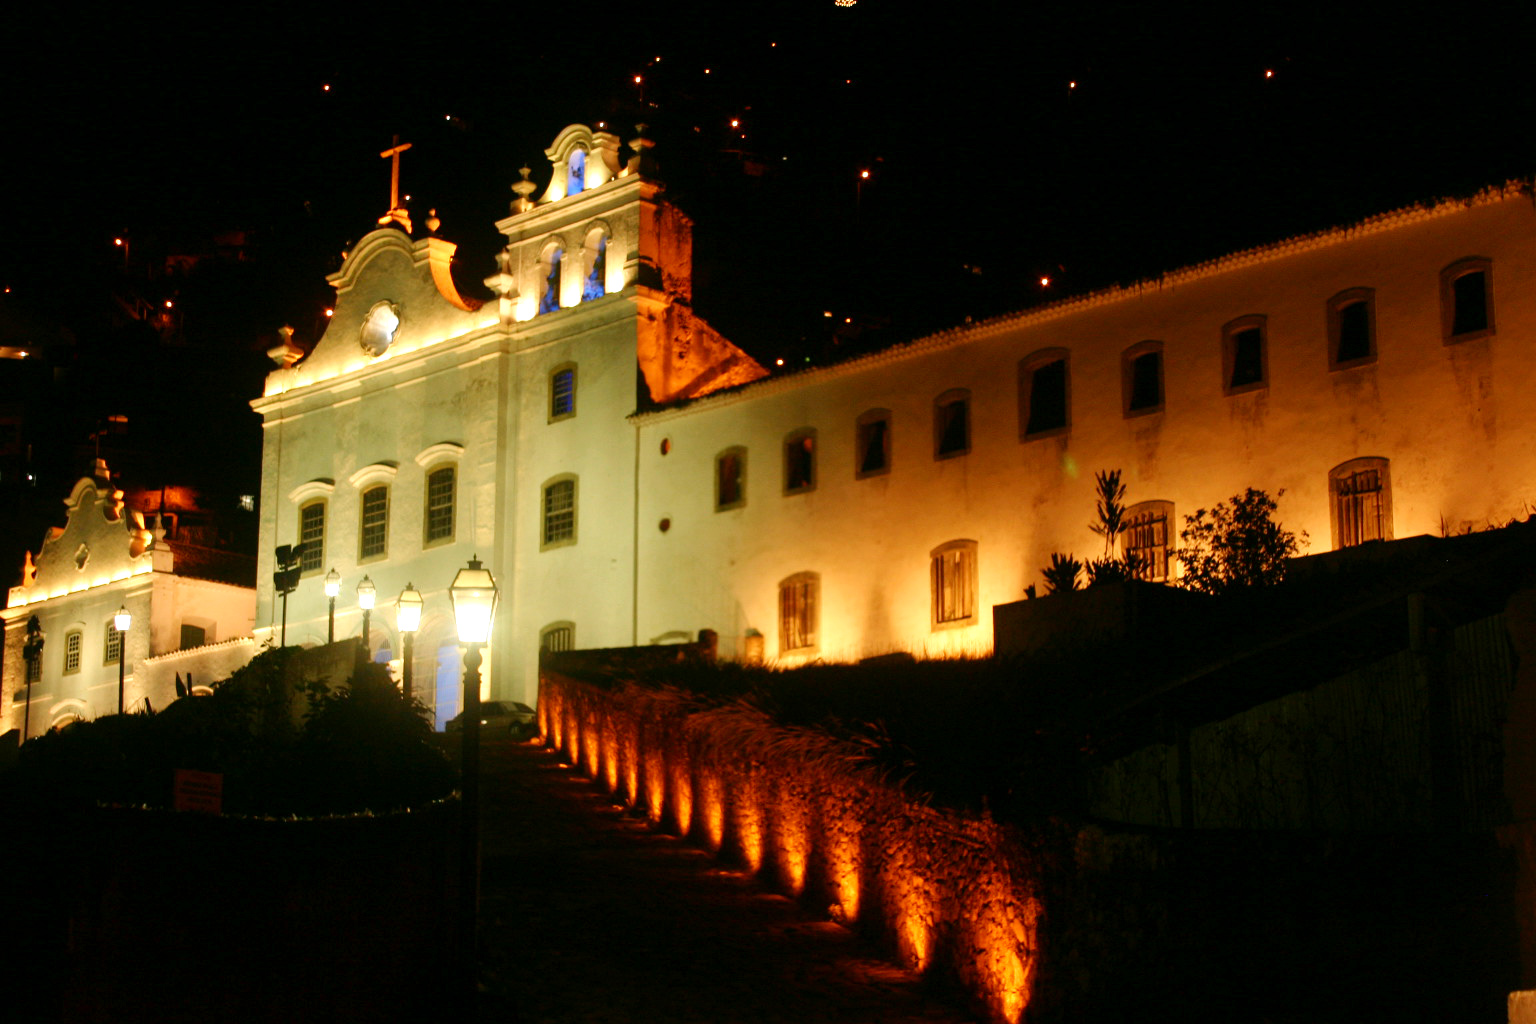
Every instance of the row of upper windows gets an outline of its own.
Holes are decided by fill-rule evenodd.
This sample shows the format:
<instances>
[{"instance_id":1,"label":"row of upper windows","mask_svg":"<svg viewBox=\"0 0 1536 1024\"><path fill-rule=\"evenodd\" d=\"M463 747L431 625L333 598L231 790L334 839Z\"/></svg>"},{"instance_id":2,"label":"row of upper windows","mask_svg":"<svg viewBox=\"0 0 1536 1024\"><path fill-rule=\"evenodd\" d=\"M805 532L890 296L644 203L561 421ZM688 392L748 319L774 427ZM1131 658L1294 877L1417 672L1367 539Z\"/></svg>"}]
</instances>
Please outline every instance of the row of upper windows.
<instances>
[{"instance_id":1,"label":"row of upper windows","mask_svg":"<svg viewBox=\"0 0 1536 1024\"><path fill-rule=\"evenodd\" d=\"M456 465L441 465L426 472L422 525L424 546L434 546L454 540L457 472ZM386 556L388 552L391 484L380 483L362 489L359 498L359 542L357 558L359 562L375 560ZM316 498L300 505L298 515L298 539L303 546L300 557L301 571L305 576L325 569L328 504L327 498Z\"/></svg>"},{"instance_id":2,"label":"row of upper windows","mask_svg":"<svg viewBox=\"0 0 1536 1024\"><path fill-rule=\"evenodd\" d=\"M65 675L78 673L81 669L84 653L84 630L72 629L65 634L62 653L62 671ZM117 629L114 619L109 619L103 624L102 666L118 665L122 658L124 634ZM181 649L202 646L206 641L203 627L183 624L181 628ZM27 665L27 681L31 683L41 682L41 659L35 659Z\"/></svg>"},{"instance_id":3,"label":"row of upper windows","mask_svg":"<svg viewBox=\"0 0 1536 1024\"><path fill-rule=\"evenodd\" d=\"M1019 368L1020 435L1027 438L1051 436L1066 430L1070 424L1069 355L1065 349L1050 349L1025 358ZM1476 256L1455 262L1441 271L1442 338L1445 344L1456 344L1494 334L1491 261ZM1329 369L1343 370L1375 362L1377 351L1374 289L1362 287L1344 290L1328 300L1325 307ZM1228 322L1221 330L1223 392L1229 396L1268 387L1267 321L1263 315L1248 315ZM1156 412L1164 408L1163 342L1145 341L1125 349L1121 357L1122 409L1127 418Z\"/></svg>"},{"instance_id":4,"label":"row of upper windows","mask_svg":"<svg viewBox=\"0 0 1536 1024\"><path fill-rule=\"evenodd\" d=\"M1070 353L1056 347L1032 354L1019 362L1019 433L1024 439L1062 435L1070 426ZM1490 262L1479 258L1460 261L1442 271L1445 342L1451 344L1493 334ZM1376 355L1374 291L1357 287L1337 294L1327 304L1331 368L1345 369L1374 362ZM1265 388L1268 383L1266 319L1253 314L1231 321L1222 328L1224 392L1229 395ZM1158 412L1164 408L1163 343L1145 340L1122 352L1122 407L1127 418ZM940 460L968 454L971 446L970 394L957 388L935 398L933 416L933 457ZM872 409L859 416L855 425L855 478L884 475L891 467L892 418L889 409ZM817 481L816 430L804 427L789 434L784 443L782 492L787 495L814 490ZM745 504L746 449L737 445L716 456L716 509L723 512Z\"/></svg>"}]
</instances>

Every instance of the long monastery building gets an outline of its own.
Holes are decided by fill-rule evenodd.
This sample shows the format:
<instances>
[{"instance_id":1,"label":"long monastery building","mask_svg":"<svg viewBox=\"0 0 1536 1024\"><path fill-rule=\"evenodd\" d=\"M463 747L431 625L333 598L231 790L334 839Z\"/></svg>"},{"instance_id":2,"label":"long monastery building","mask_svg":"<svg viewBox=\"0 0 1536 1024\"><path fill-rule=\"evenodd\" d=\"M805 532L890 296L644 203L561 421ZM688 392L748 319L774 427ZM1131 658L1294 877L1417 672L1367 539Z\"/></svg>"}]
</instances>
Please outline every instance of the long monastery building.
<instances>
[{"instance_id":1,"label":"long monastery building","mask_svg":"<svg viewBox=\"0 0 1536 1024\"><path fill-rule=\"evenodd\" d=\"M362 620L352 593L365 573L380 594L368 645L378 660L399 658L393 598L410 583L426 597L412 674L441 720L456 710L459 663L447 590L457 569L477 555L498 579L502 596L487 664L486 695L529 701L535 691L538 649L662 643L715 629L723 655L788 664L905 651L929 657L991 650L993 606L1022 598L1056 550L1096 556L1103 542L1090 532L1096 470L1122 469L1136 521L1129 537L1154 578L1167 579L1182 517L1252 486L1279 494L1282 523L1309 536L1308 552L1506 521L1536 497L1536 280L1536 212L1529 187L1513 184L1232 255L1150 280L955 329L837 365L774 377L691 312L691 222L668 202L640 138L621 161L618 137L573 124L550 147L551 182L538 201L524 178L484 304L460 295L449 272L452 244L386 225L360 241L336 276L336 313L312 353L289 349L258 400L265 441L256 640L275 634L281 611L270 584L274 547L306 541L303 577L287 608L288 643L324 643L329 629L324 575L341 575L335 636L357 635Z\"/></svg>"}]
</instances>

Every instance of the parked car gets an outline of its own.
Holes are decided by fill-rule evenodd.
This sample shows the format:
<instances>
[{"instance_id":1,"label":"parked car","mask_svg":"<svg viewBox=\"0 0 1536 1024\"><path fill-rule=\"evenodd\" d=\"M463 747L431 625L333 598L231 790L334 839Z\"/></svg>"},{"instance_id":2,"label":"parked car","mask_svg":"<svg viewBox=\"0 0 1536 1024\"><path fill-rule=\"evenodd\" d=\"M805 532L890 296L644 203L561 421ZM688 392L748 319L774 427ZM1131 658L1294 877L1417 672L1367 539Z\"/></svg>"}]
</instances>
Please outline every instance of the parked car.
<instances>
[{"instance_id":1,"label":"parked car","mask_svg":"<svg viewBox=\"0 0 1536 1024\"><path fill-rule=\"evenodd\" d=\"M486 701L481 703L480 729L483 737L498 737L504 734L515 740L526 740L537 733L536 710L523 703L515 701ZM449 733L462 732L464 725L464 717L462 712L445 723L445 731Z\"/></svg>"}]
</instances>

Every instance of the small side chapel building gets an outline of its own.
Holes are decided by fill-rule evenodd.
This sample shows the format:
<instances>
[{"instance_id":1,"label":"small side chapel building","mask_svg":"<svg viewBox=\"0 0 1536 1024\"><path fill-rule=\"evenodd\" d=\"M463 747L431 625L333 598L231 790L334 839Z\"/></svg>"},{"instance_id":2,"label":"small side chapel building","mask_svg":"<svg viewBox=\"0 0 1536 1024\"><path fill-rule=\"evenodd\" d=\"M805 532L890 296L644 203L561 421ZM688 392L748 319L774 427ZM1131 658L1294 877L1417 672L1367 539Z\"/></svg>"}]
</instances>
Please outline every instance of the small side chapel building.
<instances>
[{"instance_id":1,"label":"small side chapel building","mask_svg":"<svg viewBox=\"0 0 1536 1024\"><path fill-rule=\"evenodd\" d=\"M393 598L412 583L427 602L412 664L417 692L436 704L439 723L457 710L460 671L447 590L458 567L478 555L503 589L484 686L487 696L532 702L539 649L660 643L715 629L723 657L764 657L782 664L904 651L935 657L991 650L992 606L1020 599L1056 550L1097 556L1102 542L1090 533L1095 470L1122 469L1134 515L1125 543L1145 559L1149 579L1171 580L1181 517L1252 486L1279 493L1281 522L1309 535L1311 552L1508 520L1536 494L1536 211L1528 189L1512 185L1242 252L1149 280L946 331L845 363L774 378L691 312L691 222L667 201L642 137L622 162L616 136L573 124L550 147L551 182L539 201L525 169L484 306L459 294L449 271L453 245L386 227L364 237L332 279L339 296L327 332L307 358L292 350L255 402L265 436L257 639L274 634L280 612L269 584L275 545L305 542L303 577L288 606L289 643L323 643L330 628L322 578L333 568L344 578L334 623L338 639L361 629L354 587L366 574L379 592L367 645L380 661L399 657Z\"/></svg>"},{"instance_id":2,"label":"small side chapel building","mask_svg":"<svg viewBox=\"0 0 1536 1024\"><path fill-rule=\"evenodd\" d=\"M214 683L251 659L255 652L252 636L255 590L234 581L219 553L182 548L182 560L159 524L146 528L143 514L127 507L103 460L98 459L93 474L79 479L66 500L66 525L49 529L34 563L29 554L21 585L10 589L4 613L3 705L0 714L4 727L31 736L76 720L87 720L117 712L120 671L125 711L164 707L176 698L176 675L192 685ZM35 618L44 640L40 658L26 659L29 621ZM113 617L122 609L132 617L128 631L119 634Z\"/></svg>"}]
</instances>

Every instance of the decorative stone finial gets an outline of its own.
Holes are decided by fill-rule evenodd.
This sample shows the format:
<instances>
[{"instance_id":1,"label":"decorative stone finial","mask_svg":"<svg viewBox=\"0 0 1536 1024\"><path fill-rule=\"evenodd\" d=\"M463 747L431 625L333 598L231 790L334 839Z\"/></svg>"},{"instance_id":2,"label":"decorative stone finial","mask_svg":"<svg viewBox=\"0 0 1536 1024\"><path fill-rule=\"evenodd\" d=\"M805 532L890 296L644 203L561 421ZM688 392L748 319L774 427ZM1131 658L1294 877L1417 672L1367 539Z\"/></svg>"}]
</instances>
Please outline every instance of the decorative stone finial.
<instances>
[{"instance_id":1,"label":"decorative stone finial","mask_svg":"<svg viewBox=\"0 0 1536 1024\"><path fill-rule=\"evenodd\" d=\"M295 330L290 326L285 325L277 330L281 343L266 351L267 356L275 363L284 368L289 368L303 356L304 351L291 340Z\"/></svg>"},{"instance_id":2,"label":"decorative stone finial","mask_svg":"<svg viewBox=\"0 0 1536 1024\"><path fill-rule=\"evenodd\" d=\"M528 178L531 172L530 167L524 166L519 170L523 179L510 186L519 197L511 203L511 213L516 214L526 212L534 208L535 204L529 197L537 189L537 185Z\"/></svg>"},{"instance_id":3,"label":"decorative stone finial","mask_svg":"<svg viewBox=\"0 0 1536 1024\"><path fill-rule=\"evenodd\" d=\"M425 226L430 234L435 234L441 225L441 220L437 217L435 208L429 210L429 215L425 222Z\"/></svg>"}]
</instances>

